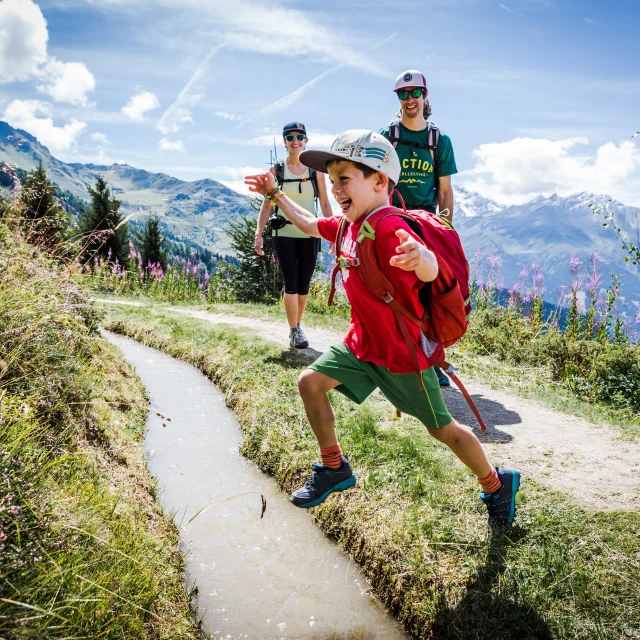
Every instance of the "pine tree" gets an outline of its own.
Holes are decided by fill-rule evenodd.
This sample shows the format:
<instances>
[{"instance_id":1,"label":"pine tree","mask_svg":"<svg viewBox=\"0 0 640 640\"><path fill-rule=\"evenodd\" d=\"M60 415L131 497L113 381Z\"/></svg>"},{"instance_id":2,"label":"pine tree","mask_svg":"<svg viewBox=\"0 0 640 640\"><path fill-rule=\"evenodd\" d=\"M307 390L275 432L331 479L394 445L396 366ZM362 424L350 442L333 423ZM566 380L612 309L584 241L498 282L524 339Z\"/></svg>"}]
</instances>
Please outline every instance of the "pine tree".
<instances>
[{"instance_id":1,"label":"pine tree","mask_svg":"<svg viewBox=\"0 0 640 640\"><path fill-rule=\"evenodd\" d=\"M228 223L227 231L231 241L231 246L239 261L239 266L234 270L233 283L235 294L240 302L264 302L271 303L277 301L282 294L283 286L283 280L281 271L276 261L273 251L269 226L266 227L263 233L264 244L263 246L264 256L259 256L256 252L254 246L254 239L256 224L256 218L252 216L246 216L235 222Z\"/></svg>"},{"instance_id":2,"label":"pine tree","mask_svg":"<svg viewBox=\"0 0 640 640\"><path fill-rule=\"evenodd\" d=\"M61 249L64 242L68 237L69 217L54 194L56 188L51 183L41 162L38 166L23 178L18 204L20 212L21 224L26 233L29 240L49 250Z\"/></svg>"},{"instance_id":3,"label":"pine tree","mask_svg":"<svg viewBox=\"0 0 640 640\"><path fill-rule=\"evenodd\" d=\"M153 214L147 221L143 231L139 239L140 244L143 264L146 268L149 262L154 263L160 263L163 269L166 269L167 261L166 240L162 232L159 216Z\"/></svg>"},{"instance_id":4,"label":"pine tree","mask_svg":"<svg viewBox=\"0 0 640 640\"><path fill-rule=\"evenodd\" d=\"M85 255L89 258L100 256L113 260L119 259L120 264L125 264L128 257L128 232L127 225L123 223L123 217L119 210L121 203L113 195L104 179L100 175L96 181L94 188L89 187L88 191L91 197L91 206L83 212L80 222L80 227L84 235L83 242L85 249Z\"/></svg>"}]
</instances>

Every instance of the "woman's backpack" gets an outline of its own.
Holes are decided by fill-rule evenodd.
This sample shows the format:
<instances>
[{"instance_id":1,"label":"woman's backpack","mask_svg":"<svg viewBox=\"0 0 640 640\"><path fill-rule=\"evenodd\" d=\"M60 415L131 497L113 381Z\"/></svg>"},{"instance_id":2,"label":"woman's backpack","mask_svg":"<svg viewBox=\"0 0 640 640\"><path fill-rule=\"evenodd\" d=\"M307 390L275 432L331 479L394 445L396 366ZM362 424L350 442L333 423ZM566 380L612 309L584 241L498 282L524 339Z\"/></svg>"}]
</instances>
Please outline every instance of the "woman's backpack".
<instances>
[{"instance_id":1,"label":"woman's backpack","mask_svg":"<svg viewBox=\"0 0 640 640\"><path fill-rule=\"evenodd\" d=\"M305 178L284 178L286 160L282 159L275 163L275 177L278 184L281 188L286 183L299 183L299 193L302 193L302 183L311 181L313 189L315 202L317 208L318 192L317 172L313 169L309 167L309 177ZM287 224L291 224L291 222L278 214L278 208L275 204L268 221L272 230L276 231L283 228Z\"/></svg>"}]
</instances>

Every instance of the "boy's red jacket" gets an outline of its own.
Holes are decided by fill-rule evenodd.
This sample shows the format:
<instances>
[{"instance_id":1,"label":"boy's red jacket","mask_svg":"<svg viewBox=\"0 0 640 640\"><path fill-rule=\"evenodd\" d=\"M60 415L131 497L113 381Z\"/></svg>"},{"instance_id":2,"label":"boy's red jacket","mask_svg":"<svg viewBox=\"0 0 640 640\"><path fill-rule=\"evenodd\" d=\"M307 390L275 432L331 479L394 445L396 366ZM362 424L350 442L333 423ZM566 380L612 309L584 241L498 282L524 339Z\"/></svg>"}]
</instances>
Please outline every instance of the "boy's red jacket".
<instances>
[{"instance_id":1,"label":"boy's red jacket","mask_svg":"<svg viewBox=\"0 0 640 640\"><path fill-rule=\"evenodd\" d=\"M352 309L350 326L344 342L358 359L388 368L391 373L415 373L415 366L410 352L397 324L392 308L370 292L356 269L343 267L341 271L344 287ZM395 254L401 240L394 233L401 228L423 245L422 240L412 231L405 221L395 215L382 219L376 231L376 251L383 272L396 289L396 296L399 302L418 317L422 317L423 309L416 292L424 284L413 271L405 271L388 263ZM342 242L341 256L347 259L356 257L356 241L366 216L362 216L355 222L348 225ZM318 219L318 230L322 237L331 242L335 242L342 216ZM406 323L414 344L420 345L421 329L412 323ZM417 354L421 370L430 366L423 352L418 346Z\"/></svg>"}]
</instances>

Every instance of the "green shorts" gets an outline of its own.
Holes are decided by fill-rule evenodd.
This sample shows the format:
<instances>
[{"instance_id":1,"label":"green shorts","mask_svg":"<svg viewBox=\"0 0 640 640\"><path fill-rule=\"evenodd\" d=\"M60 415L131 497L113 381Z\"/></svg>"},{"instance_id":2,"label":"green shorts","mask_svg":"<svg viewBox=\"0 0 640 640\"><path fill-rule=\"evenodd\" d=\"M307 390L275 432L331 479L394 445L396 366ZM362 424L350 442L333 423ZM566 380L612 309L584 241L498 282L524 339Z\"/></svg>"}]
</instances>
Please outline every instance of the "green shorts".
<instances>
[{"instance_id":1,"label":"green shorts","mask_svg":"<svg viewBox=\"0 0 640 640\"><path fill-rule=\"evenodd\" d=\"M419 387L418 379L416 373L396 374L390 373L387 368L360 360L343 343L332 346L317 359L309 368L324 374L342 383L335 389L360 405L377 387L398 411L414 416L430 429L443 427L451 422L452 418L445 405L437 377L432 367L422 371L423 389Z\"/></svg>"}]
</instances>

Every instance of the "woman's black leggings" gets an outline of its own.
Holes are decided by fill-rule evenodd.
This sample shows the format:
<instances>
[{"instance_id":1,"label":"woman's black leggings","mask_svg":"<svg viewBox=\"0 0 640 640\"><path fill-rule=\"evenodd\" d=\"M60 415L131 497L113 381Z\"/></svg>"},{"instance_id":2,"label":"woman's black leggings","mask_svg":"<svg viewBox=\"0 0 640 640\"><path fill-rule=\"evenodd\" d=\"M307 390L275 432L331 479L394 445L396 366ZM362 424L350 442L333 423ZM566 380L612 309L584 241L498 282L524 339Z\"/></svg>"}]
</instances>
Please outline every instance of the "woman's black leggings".
<instances>
[{"instance_id":1,"label":"woman's black leggings","mask_svg":"<svg viewBox=\"0 0 640 640\"><path fill-rule=\"evenodd\" d=\"M300 238L280 237L272 236L273 249L282 270L285 286L285 293L289 294L308 295L311 281L315 267L320 244L320 238Z\"/></svg>"}]
</instances>

